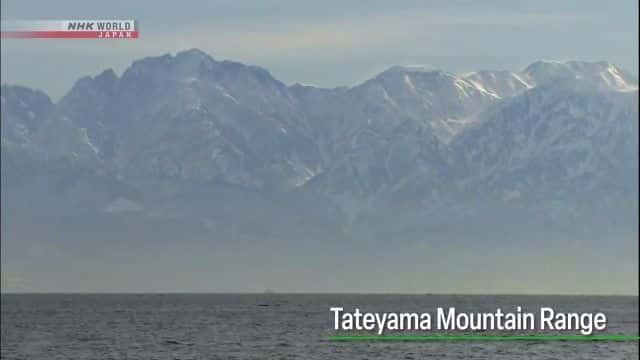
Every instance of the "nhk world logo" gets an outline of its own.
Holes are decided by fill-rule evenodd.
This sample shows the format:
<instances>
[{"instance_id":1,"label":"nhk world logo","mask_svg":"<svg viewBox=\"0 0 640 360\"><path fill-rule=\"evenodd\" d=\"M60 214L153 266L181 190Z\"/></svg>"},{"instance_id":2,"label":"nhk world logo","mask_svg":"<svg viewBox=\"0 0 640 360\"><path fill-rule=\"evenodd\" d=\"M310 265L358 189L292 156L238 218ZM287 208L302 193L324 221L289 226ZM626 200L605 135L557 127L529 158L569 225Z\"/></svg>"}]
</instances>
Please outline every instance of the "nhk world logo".
<instances>
[{"instance_id":1,"label":"nhk world logo","mask_svg":"<svg viewBox=\"0 0 640 360\"><path fill-rule=\"evenodd\" d=\"M2 20L0 33L2 38L28 39L30 38L87 39L136 39L140 36L136 20Z\"/></svg>"}]
</instances>

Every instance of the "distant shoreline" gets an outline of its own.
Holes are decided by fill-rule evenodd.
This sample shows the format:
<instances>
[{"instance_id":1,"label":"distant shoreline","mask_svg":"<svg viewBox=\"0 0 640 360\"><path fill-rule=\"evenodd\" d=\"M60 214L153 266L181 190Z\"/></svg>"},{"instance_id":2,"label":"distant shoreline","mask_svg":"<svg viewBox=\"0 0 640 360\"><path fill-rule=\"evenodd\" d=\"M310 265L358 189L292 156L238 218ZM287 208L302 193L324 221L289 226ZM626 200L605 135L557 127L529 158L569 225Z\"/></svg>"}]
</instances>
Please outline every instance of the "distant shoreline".
<instances>
[{"instance_id":1,"label":"distant shoreline","mask_svg":"<svg viewBox=\"0 0 640 360\"><path fill-rule=\"evenodd\" d=\"M458 293L385 293L377 292L373 293L327 292L272 292L268 293L260 292L0 292L0 296L33 295L115 295L126 295L141 296L139 295L160 296L189 295L218 295L223 296L227 295L238 296L335 296L343 295L348 296L422 296L445 297L453 296L476 297L578 297L640 297L640 294L509 294L505 293L495 294L480 294L474 293L470 294Z\"/></svg>"}]
</instances>

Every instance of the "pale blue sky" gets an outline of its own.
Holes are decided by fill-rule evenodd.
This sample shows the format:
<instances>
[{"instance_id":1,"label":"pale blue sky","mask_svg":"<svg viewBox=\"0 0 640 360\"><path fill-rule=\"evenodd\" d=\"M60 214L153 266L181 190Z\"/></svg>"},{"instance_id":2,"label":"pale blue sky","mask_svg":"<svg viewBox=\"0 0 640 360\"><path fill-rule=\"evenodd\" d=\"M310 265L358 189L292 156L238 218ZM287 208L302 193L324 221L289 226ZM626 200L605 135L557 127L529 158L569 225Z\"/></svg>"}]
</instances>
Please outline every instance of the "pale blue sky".
<instances>
[{"instance_id":1,"label":"pale blue sky","mask_svg":"<svg viewBox=\"0 0 640 360\"><path fill-rule=\"evenodd\" d=\"M463 72L480 69L519 69L538 59L609 60L638 75L638 2L633 0L609 1L571 0L505 1L430 1L376 0L359 1L329 0L318 1L284 0L243 1L239 0L157 1L86 1L77 0L57 1L1 0L2 19L53 19L122 18L139 20L141 38L137 40L103 41L97 40L2 40L2 83L20 84L46 90L55 100L65 93L77 78L98 73L109 66L120 73L134 59L197 47L207 52L217 59L228 59L265 67L276 77L286 83L299 82L327 87L355 84L392 65L422 64L454 72Z\"/></svg>"}]
</instances>

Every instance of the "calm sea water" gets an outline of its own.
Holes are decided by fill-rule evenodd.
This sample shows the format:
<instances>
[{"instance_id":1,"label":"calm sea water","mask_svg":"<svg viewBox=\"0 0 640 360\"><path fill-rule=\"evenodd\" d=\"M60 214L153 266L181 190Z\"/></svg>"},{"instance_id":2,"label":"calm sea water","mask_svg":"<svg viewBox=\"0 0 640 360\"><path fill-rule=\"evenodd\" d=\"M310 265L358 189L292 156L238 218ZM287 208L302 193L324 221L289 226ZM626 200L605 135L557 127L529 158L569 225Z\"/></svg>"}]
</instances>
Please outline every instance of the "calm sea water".
<instances>
[{"instance_id":1,"label":"calm sea water","mask_svg":"<svg viewBox=\"0 0 640 360\"><path fill-rule=\"evenodd\" d=\"M330 306L357 307L364 311L393 312L407 311L432 312L438 306L454 306L461 311L494 311L496 307L507 309L520 305L529 311L537 312L540 306L551 306L559 311L604 312L608 317L607 334L638 334L638 297L498 296L370 295L288 295L282 294L246 295L37 295L4 295L2 296L1 351L2 359L638 359L639 342L498 342L342 343L329 341L328 337L334 333Z\"/></svg>"}]
</instances>

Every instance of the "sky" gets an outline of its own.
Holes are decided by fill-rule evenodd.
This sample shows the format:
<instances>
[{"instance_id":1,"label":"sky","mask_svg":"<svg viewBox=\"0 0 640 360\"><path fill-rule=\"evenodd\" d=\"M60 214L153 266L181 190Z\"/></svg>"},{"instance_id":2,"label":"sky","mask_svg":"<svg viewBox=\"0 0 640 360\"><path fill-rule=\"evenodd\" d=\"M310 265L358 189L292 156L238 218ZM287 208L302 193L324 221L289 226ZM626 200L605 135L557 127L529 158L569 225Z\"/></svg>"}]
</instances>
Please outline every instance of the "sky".
<instances>
[{"instance_id":1,"label":"sky","mask_svg":"<svg viewBox=\"0 0 640 360\"><path fill-rule=\"evenodd\" d=\"M475 1L335 0L313 1L283 0L243 1L239 0L153 1L110 0L106 1L67 0L47 2L28 0L1 0L1 15L3 20L60 19L137 19L142 37L137 40L2 40L1 83L18 84L45 90L54 100L62 96L78 78L112 68L119 74L134 60L146 56L155 56L198 47L219 60L227 59L264 67L286 84L301 83L325 87L354 85L393 65L423 65L453 72L463 72L481 69L500 69L519 70L536 60L608 60L638 75L638 1L547 0L527 1L499 0Z\"/></svg>"}]
</instances>

